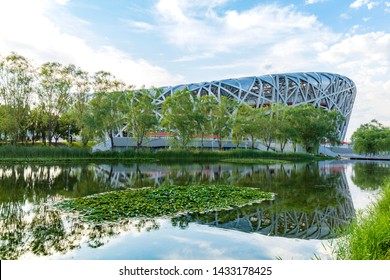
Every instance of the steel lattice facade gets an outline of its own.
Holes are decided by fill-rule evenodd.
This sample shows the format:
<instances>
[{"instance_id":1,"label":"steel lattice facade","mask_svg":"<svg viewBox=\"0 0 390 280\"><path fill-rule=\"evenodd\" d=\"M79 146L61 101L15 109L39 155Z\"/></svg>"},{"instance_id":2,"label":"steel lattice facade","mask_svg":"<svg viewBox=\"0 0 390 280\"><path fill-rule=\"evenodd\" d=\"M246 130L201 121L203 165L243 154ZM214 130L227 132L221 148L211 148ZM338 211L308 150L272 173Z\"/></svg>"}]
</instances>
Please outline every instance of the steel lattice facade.
<instances>
[{"instance_id":1,"label":"steel lattice facade","mask_svg":"<svg viewBox=\"0 0 390 280\"><path fill-rule=\"evenodd\" d=\"M344 139L352 110L356 94L356 86L352 80L344 76L332 73L316 72L301 73L275 74L261 76L257 76L198 83L186 84L162 88L163 93L154 101L160 108L166 97L179 90L187 88L191 91L198 97L205 95L213 95L218 101L223 96L236 99L240 104L245 104L257 108L269 105L275 103L281 103L285 105L295 106L301 104L312 104L316 106L320 106L328 110L338 110L345 117L345 121L340 125L339 130L340 140Z\"/></svg>"}]
</instances>

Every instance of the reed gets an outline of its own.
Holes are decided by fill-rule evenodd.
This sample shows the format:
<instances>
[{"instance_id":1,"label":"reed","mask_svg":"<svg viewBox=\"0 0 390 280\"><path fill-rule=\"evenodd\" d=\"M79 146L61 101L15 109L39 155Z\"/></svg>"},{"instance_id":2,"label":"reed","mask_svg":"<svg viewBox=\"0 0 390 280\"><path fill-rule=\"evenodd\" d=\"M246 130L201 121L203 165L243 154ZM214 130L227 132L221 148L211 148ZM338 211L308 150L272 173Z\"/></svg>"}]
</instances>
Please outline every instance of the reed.
<instances>
[{"instance_id":1,"label":"reed","mask_svg":"<svg viewBox=\"0 0 390 280\"><path fill-rule=\"evenodd\" d=\"M346 235L335 242L333 249L337 259L364 260L390 260L390 178L386 183L377 202L375 203L365 211L359 213L356 220L351 225L348 229Z\"/></svg>"}]
</instances>

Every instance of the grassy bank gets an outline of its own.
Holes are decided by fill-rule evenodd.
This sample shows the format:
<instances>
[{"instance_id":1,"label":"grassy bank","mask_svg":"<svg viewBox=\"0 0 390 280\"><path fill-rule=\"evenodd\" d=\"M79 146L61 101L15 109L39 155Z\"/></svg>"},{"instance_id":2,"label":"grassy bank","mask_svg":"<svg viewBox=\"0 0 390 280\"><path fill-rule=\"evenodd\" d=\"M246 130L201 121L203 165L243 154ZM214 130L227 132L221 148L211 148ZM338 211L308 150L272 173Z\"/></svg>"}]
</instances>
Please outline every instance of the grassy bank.
<instances>
[{"instance_id":1,"label":"grassy bank","mask_svg":"<svg viewBox=\"0 0 390 280\"><path fill-rule=\"evenodd\" d=\"M334 249L337 259L366 260L390 260L390 179L384 188L378 201L364 212L358 214L357 220L353 222L345 236L335 243Z\"/></svg>"},{"instance_id":2,"label":"grassy bank","mask_svg":"<svg viewBox=\"0 0 390 280\"><path fill-rule=\"evenodd\" d=\"M272 199L273 195L253 188L245 188L223 185L214 186L196 185L190 186L165 186L157 188L131 189L106 193L93 196L64 201L56 204L56 207L66 211L72 212L76 211L82 220L94 222L113 221L117 221L122 218L174 216L180 213L197 212L203 212L245 205L267 199Z\"/></svg>"},{"instance_id":3,"label":"grassy bank","mask_svg":"<svg viewBox=\"0 0 390 280\"><path fill-rule=\"evenodd\" d=\"M281 153L266 151L237 149L225 151L207 150L184 150L180 149L176 150L167 149L163 149L155 151L149 150L142 150L138 151L131 149L123 150L101 151L92 153L89 149L61 147L52 147L40 146L36 147L20 146L0 146L0 162L15 162L68 161L99 161L107 159L116 160L120 160L132 162L155 161L169 162L176 161L196 162L199 161L215 162L230 159L272 159L286 161L310 161L318 158L310 154L302 153Z\"/></svg>"}]
</instances>

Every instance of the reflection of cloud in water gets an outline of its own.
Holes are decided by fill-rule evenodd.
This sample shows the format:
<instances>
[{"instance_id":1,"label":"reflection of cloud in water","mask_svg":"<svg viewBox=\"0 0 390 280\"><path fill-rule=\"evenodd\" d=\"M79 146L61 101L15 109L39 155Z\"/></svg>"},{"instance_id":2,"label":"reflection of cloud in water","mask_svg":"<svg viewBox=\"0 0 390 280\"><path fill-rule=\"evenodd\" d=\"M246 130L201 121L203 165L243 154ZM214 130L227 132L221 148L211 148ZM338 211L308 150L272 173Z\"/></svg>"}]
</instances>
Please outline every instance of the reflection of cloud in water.
<instances>
[{"instance_id":1,"label":"reflection of cloud in water","mask_svg":"<svg viewBox=\"0 0 390 280\"><path fill-rule=\"evenodd\" d=\"M142 233L135 236L132 232L125 233L111 242L95 250L85 246L78 250L57 258L62 259L169 259L269 259L283 258L281 259L310 259L314 258L315 254L320 255L323 259L328 258L323 249L322 242L317 240L292 240L279 237L269 237L257 234L248 234L240 232L209 227L204 225L190 224L190 230L178 230L170 226L170 221L160 222L160 230Z\"/></svg>"},{"instance_id":2,"label":"reflection of cloud in water","mask_svg":"<svg viewBox=\"0 0 390 280\"><path fill-rule=\"evenodd\" d=\"M73 166L26 166L22 165L4 166L0 168L0 216L8 218L0 220L0 227L2 235L5 239L0 240L0 251L2 258L36 258L46 254L53 254L52 258L107 259L121 258L126 259L272 259L279 257L286 259L306 259L314 257L314 253L323 252L322 241L314 240L298 240L294 234L295 228L300 238L332 238L331 234L312 235L317 231L311 231L304 235L308 219L316 221L314 229L329 230L334 225L345 224L353 210L352 200L358 210L365 207L378 191L356 186L354 181L362 183L365 187L375 185L378 180L369 180L372 166L362 165L358 168L350 163L337 161L318 165L296 164L288 164L276 166L248 166L223 164L162 166L155 164L104 166L89 165ZM277 199L272 202L264 202L259 205L259 210L249 207L229 212L219 211L217 220L213 214L200 218L194 215L194 219L185 218L175 224L174 220L158 220L157 225L151 221L139 224L135 223L123 227L99 229L78 226L49 211L45 205L63 197L72 198L107 191L129 184L134 187L149 186L157 186L164 184L232 184L247 187L257 187L267 191L278 192ZM382 166L376 174L388 174L388 165ZM286 236L286 232L291 238L272 237L267 235ZM352 172L355 172L355 180L350 179ZM111 182L120 182L114 187ZM282 228L287 224L287 232ZM80 245L82 249L74 249ZM59 258L60 253L66 254Z\"/></svg>"}]
</instances>

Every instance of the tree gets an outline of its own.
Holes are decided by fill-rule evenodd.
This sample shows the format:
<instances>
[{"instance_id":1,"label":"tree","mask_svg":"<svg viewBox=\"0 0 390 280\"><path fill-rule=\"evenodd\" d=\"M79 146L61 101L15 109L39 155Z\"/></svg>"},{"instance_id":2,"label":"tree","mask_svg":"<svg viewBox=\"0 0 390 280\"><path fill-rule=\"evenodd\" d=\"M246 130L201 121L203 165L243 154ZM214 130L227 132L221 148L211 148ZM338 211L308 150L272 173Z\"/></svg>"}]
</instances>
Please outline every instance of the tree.
<instances>
[{"instance_id":1,"label":"tree","mask_svg":"<svg viewBox=\"0 0 390 280\"><path fill-rule=\"evenodd\" d=\"M276 141L279 142L280 147L280 151L283 152L288 142L291 141L296 138L296 131L291 125L291 124L288 112L288 107L286 107L280 104L275 104L273 107L274 114L274 118L273 125L275 130L274 132L274 136Z\"/></svg>"},{"instance_id":2,"label":"tree","mask_svg":"<svg viewBox=\"0 0 390 280\"><path fill-rule=\"evenodd\" d=\"M149 90L143 88L136 91L132 91L128 93L127 110L127 125L126 130L136 139L137 149L138 151L143 143L149 132L155 128L158 124L158 120L156 115L157 107L153 102L153 96Z\"/></svg>"},{"instance_id":3,"label":"tree","mask_svg":"<svg viewBox=\"0 0 390 280\"><path fill-rule=\"evenodd\" d=\"M42 110L48 120L47 133L50 146L60 117L65 112L66 112L71 104L71 90L73 82L72 72L73 66L66 67L57 62L49 62L42 65L40 69L38 94Z\"/></svg>"},{"instance_id":4,"label":"tree","mask_svg":"<svg viewBox=\"0 0 390 280\"><path fill-rule=\"evenodd\" d=\"M209 95L205 95L201 97L196 99L195 100L195 114L196 132L201 138L201 147L203 150L204 146L204 137L209 134L210 134L212 130L211 123L211 114L213 107L215 107L217 103L216 99L213 96Z\"/></svg>"},{"instance_id":5,"label":"tree","mask_svg":"<svg viewBox=\"0 0 390 280\"><path fill-rule=\"evenodd\" d=\"M75 123L72 127L74 126L73 130L74 129L78 128L82 141L83 147L86 147L88 142L93 136L93 134L84 121L86 116L89 104L91 97L91 85L89 76L88 72L85 71L72 65L69 68L69 69L73 77L72 91L73 93L73 104L72 109L70 112Z\"/></svg>"},{"instance_id":6,"label":"tree","mask_svg":"<svg viewBox=\"0 0 390 280\"><path fill-rule=\"evenodd\" d=\"M234 118L233 115L237 109L237 104L236 100L222 96L221 97L219 104L215 104L212 109L211 118L211 122L212 130L213 134L218 137L218 141L219 149L222 150L222 142L224 138L229 136L232 131Z\"/></svg>"},{"instance_id":7,"label":"tree","mask_svg":"<svg viewBox=\"0 0 390 280\"><path fill-rule=\"evenodd\" d=\"M107 93L115 91L125 91L129 90L133 88L133 86L128 86L125 82L118 79L112 74L110 72L104 71L98 71L93 75L92 80L92 88L96 98Z\"/></svg>"},{"instance_id":8,"label":"tree","mask_svg":"<svg viewBox=\"0 0 390 280\"><path fill-rule=\"evenodd\" d=\"M34 88L34 71L30 63L26 58L15 53L12 53L4 58L0 58L0 102L5 106L3 109L3 113L7 112L5 117L8 119L6 127L3 125L4 132L8 134L12 139L13 144L15 145L17 141L22 140L27 128L27 119L30 108L30 105Z\"/></svg>"},{"instance_id":9,"label":"tree","mask_svg":"<svg viewBox=\"0 0 390 280\"><path fill-rule=\"evenodd\" d=\"M257 110L258 114L257 121L259 125L259 138L261 138L268 151L270 148L275 138L276 131L275 124L275 115L274 108L275 104L270 107L262 107L258 109Z\"/></svg>"},{"instance_id":10,"label":"tree","mask_svg":"<svg viewBox=\"0 0 390 280\"><path fill-rule=\"evenodd\" d=\"M84 119L85 122L94 128L98 136L104 137L108 137L112 148L114 147L114 133L118 131L124 124L126 120L125 112L124 111L126 99L126 92L121 92L116 91L105 93L104 95L95 97L91 100L90 105L90 112L87 113Z\"/></svg>"},{"instance_id":11,"label":"tree","mask_svg":"<svg viewBox=\"0 0 390 280\"><path fill-rule=\"evenodd\" d=\"M256 140L260 134L260 126L261 116L259 110L245 105L242 105L237 111L234 121L233 130L233 142L237 144L237 146L241 142L243 137L249 137L251 141L251 148L254 149Z\"/></svg>"},{"instance_id":12,"label":"tree","mask_svg":"<svg viewBox=\"0 0 390 280\"><path fill-rule=\"evenodd\" d=\"M361 125L352 135L353 148L356 153L361 154L371 154L375 155L381 152L386 152L390 150L390 129L384 126L376 120L372 120L371 122Z\"/></svg>"},{"instance_id":13,"label":"tree","mask_svg":"<svg viewBox=\"0 0 390 280\"><path fill-rule=\"evenodd\" d=\"M45 142L48 123L48 119L44 113L41 107L42 106L39 106L33 109L32 109L29 115L28 129L31 135L31 136L32 145L34 145L36 141L40 138Z\"/></svg>"},{"instance_id":14,"label":"tree","mask_svg":"<svg viewBox=\"0 0 390 280\"><path fill-rule=\"evenodd\" d=\"M307 152L314 152L318 149L320 142L326 138L332 141L336 141L339 137L337 130L344 118L339 111L327 111L322 108L314 106L310 104L307 104L289 108L288 112L292 128L296 131L296 141L304 146Z\"/></svg>"},{"instance_id":15,"label":"tree","mask_svg":"<svg viewBox=\"0 0 390 280\"><path fill-rule=\"evenodd\" d=\"M70 145L73 141L73 135L77 134L81 131L77 124L77 120L73 114L69 112L68 113L64 113L60 118L57 124L57 126L54 132L54 137L57 145L57 143L59 138L65 139L70 142L69 143Z\"/></svg>"},{"instance_id":16,"label":"tree","mask_svg":"<svg viewBox=\"0 0 390 280\"><path fill-rule=\"evenodd\" d=\"M110 141L111 147L114 147L114 142L113 138L115 133L125 124L126 116L125 108L126 104L126 91L132 88L132 86L128 86L122 81L115 78L115 76L108 72L100 71L95 73L92 79L92 86L94 93L94 97L90 102L86 113L83 120L86 126L83 131L84 137L90 137L96 134L104 138L108 137Z\"/></svg>"},{"instance_id":17,"label":"tree","mask_svg":"<svg viewBox=\"0 0 390 280\"><path fill-rule=\"evenodd\" d=\"M185 148L188 144L196 130L197 125L195 115L195 97L192 92L186 88L180 91L177 91L172 95L166 98L162 105L162 115L161 126L168 130L169 132L173 133L175 137L177 137L180 142L182 147Z\"/></svg>"}]
</instances>

